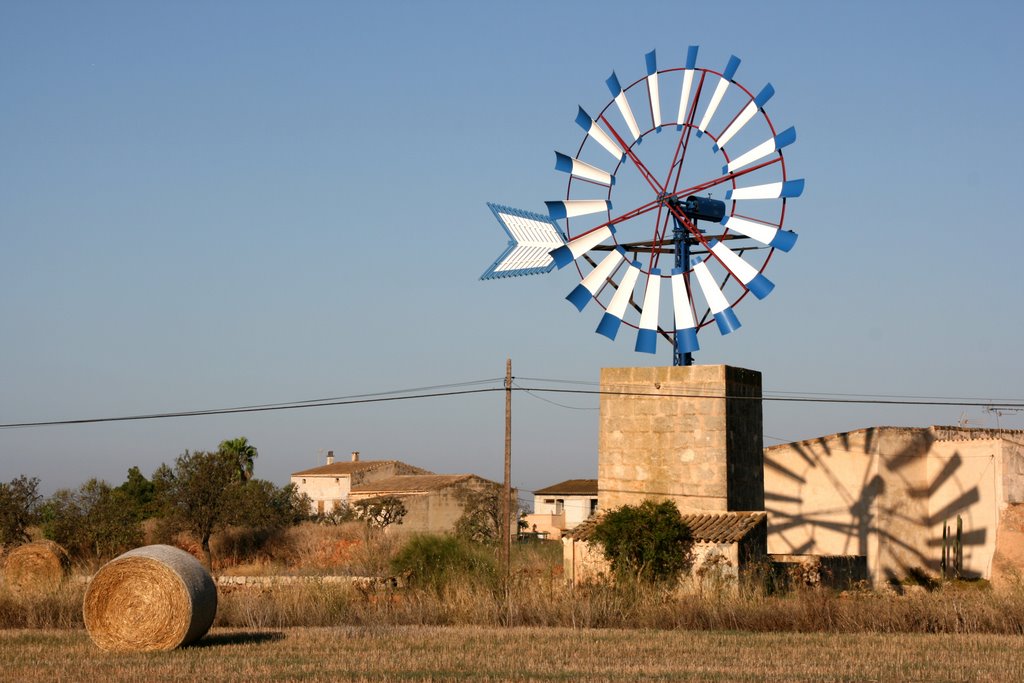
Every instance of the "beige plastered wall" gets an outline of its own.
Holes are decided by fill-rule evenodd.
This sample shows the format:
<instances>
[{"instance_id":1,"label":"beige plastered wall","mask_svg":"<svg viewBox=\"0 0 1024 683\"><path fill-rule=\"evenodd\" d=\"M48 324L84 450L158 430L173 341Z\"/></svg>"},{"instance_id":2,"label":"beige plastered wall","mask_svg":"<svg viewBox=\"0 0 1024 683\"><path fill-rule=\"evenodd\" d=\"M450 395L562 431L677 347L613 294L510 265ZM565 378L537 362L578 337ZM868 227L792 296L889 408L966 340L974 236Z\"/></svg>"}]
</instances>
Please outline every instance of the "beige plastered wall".
<instances>
[{"instance_id":1,"label":"beige plastered wall","mask_svg":"<svg viewBox=\"0 0 1024 683\"><path fill-rule=\"evenodd\" d=\"M957 513L963 518L964 570L968 576L990 577L1000 510L1007 504L1004 493L1003 440L982 438L940 439L934 430L880 427L765 449L765 494L768 513L768 552L778 554L865 555L870 576L876 584L892 579L898 580L917 570L938 575L942 546L942 529L947 520L955 534Z\"/></svg>"}]
</instances>

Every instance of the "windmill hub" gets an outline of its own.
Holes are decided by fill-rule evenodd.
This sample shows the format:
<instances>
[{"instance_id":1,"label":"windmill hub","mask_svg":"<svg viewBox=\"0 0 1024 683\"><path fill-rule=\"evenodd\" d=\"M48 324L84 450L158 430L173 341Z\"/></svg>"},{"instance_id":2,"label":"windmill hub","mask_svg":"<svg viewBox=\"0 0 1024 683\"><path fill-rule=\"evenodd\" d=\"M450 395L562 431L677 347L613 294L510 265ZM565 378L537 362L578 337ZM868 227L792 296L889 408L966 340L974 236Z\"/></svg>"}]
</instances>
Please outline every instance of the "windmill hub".
<instances>
[{"instance_id":1,"label":"windmill hub","mask_svg":"<svg viewBox=\"0 0 1024 683\"><path fill-rule=\"evenodd\" d=\"M726 206L724 202L706 197L691 195L683 201L676 197L669 198L667 202L670 206L677 208L691 220L696 220L718 223L723 219L726 213Z\"/></svg>"}]
</instances>

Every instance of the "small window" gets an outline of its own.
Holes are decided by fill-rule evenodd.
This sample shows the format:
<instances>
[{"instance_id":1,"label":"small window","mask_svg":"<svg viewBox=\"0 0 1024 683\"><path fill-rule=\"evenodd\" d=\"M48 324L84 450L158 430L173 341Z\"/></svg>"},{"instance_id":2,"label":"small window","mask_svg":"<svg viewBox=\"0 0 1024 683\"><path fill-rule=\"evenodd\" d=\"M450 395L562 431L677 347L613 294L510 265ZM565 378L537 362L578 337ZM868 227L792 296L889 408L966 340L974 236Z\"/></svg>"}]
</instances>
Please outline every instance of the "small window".
<instances>
[{"instance_id":1,"label":"small window","mask_svg":"<svg viewBox=\"0 0 1024 683\"><path fill-rule=\"evenodd\" d=\"M598 503L598 499L592 498L591 500L590 498L589 515L591 516L595 515L597 511Z\"/></svg>"},{"instance_id":2,"label":"small window","mask_svg":"<svg viewBox=\"0 0 1024 683\"><path fill-rule=\"evenodd\" d=\"M555 504L555 500L553 499L544 499L544 504L549 505L553 505Z\"/></svg>"},{"instance_id":3,"label":"small window","mask_svg":"<svg viewBox=\"0 0 1024 683\"><path fill-rule=\"evenodd\" d=\"M302 484L306 484L306 479L304 478L301 480Z\"/></svg>"},{"instance_id":4,"label":"small window","mask_svg":"<svg viewBox=\"0 0 1024 683\"><path fill-rule=\"evenodd\" d=\"M555 499L555 514L561 514L564 510L564 499Z\"/></svg>"}]
</instances>

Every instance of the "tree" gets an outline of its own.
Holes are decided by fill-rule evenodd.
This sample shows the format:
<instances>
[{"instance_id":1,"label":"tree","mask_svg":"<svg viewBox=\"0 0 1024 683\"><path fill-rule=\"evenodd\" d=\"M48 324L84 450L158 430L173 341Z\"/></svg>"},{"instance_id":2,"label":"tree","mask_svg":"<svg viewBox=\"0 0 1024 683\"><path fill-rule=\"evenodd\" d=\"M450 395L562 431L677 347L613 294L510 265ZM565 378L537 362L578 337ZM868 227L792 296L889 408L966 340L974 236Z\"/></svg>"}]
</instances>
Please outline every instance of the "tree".
<instances>
[{"instance_id":1,"label":"tree","mask_svg":"<svg viewBox=\"0 0 1024 683\"><path fill-rule=\"evenodd\" d=\"M229 489L233 486L239 486L239 461L236 454L227 452L187 451L176 459L174 468L164 467L154 473L154 487L160 494L160 504L179 526L194 534L199 541L204 555L205 565L208 570L212 568L212 556L210 548L210 539L213 533L230 524L237 515L237 495Z\"/></svg>"},{"instance_id":2,"label":"tree","mask_svg":"<svg viewBox=\"0 0 1024 683\"><path fill-rule=\"evenodd\" d=\"M241 485L229 487L234 512L231 516L232 523L269 530L295 524L309 517L310 502L307 495L298 491L294 483L279 488L267 480L253 479Z\"/></svg>"},{"instance_id":3,"label":"tree","mask_svg":"<svg viewBox=\"0 0 1024 683\"><path fill-rule=\"evenodd\" d=\"M465 488L457 494L463 506L463 513L456 522L455 533L462 537L475 542L494 542L502 538L503 523L501 505L502 488L497 486L491 486L481 490ZM511 513L513 519L519 519L518 502L513 499Z\"/></svg>"},{"instance_id":4,"label":"tree","mask_svg":"<svg viewBox=\"0 0 1024 683\"><path fill-rule=\"evenodd\" d=\"M254 467L254 461L258 454L256 447L249 443L246 437L242 436L235 438L222 441L218 448L218 452L234 457L237 463L239 480L243 482L249 481L253 477Z\"/></svg>"},{"instance_id":5,"label":"tree","mask_svg":"<svg viewBox=\"0 0 1024 683\"><path fill-rule=\"evenodd\" d=\"M123 494L131 506L135 514L140 521L148 518L156 514L155 485L143 475L137 466L132 466L128 471L125 482L114 489Z\"/></svg>"},{"instance_id":6,"label":"tree","mask_svg":"<svg viewBox=\"0 0 1024 683\"><path fill-rule=\"evenodd\" d=\"M676 580L691 564L692 537L675 504L670 501L657 502L647 499L638 506L625 505L609 512L595 525L592 538L603 546L604 557L610 561L613 572L620 578L648 582Z\"/></svg>"},{"instance_id":7,"label":"tree","mask_svg":"<svg viewBox=\"0 0 1024 683\"><path fill-rule=\"evenodd\" d=\"M26 529L36 521L40 502L42 498L38 491L39 478L28 478L22 475L6 483L0 483L0 549L30 540Z\"/></svg>"},{"instance_id":8,"label":"tree","mask_svg":"<svg viewBox=\"0 0 1024 683\"><path fill-rule=\"evenodd\" d=\"M119 488L112 488L106 481L91 479L75 490L61 489L54 493L43 506L41 515L43 532L46 537L60 544L77 557L95 557L100 559L113 557L142 543L140 518L132 500Z\"/></svg>"},{"instance_id":9,"label":"tree","mask_svg":"<svg viewBox=\"0 0 1024 683\"><path fill-rule=\"evenodd\" d=\"M402 524L402 520L407 513L407 509L401 499L395 496L384 496L357 501L351 506L356 517L365 521L370 525L382 529L393 524Z\"/></svg>"}]
</instances>

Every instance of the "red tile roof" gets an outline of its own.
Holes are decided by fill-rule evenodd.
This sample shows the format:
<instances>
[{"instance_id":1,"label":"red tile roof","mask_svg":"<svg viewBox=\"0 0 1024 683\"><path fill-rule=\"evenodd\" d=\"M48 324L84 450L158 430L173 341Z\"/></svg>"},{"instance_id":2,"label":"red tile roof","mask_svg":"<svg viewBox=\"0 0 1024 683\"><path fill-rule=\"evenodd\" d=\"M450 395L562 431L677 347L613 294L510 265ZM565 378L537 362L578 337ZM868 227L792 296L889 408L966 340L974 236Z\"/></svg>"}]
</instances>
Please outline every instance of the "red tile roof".
<instances>
[{"instance_id":1,"label":"red tile roof","mask_svg":"<svg viewBox=\"0 0 1024 683\"><path fill-rule=\"evenodd\" d=\"M292 473L292 476L337 476L375 469L387 465L398 465L420 473L429 474L428 471L394 460L381 460L379 461L350 461L338 462Z\"/></svg>"},{"instance_id":2,"label":"red tile roof","mask_svg":"<svg viewBox=\"0 0 1024 683\"><path fill-rule=\"evenodd\" d=\"M717 543L732 543L740 541L766 517L766 512L723 512L721 513L685 513L681 515L683 521L689 528L694 542ZM585 521L564 534L578 540L588 541L592 537L593 529L600 520L600 516Z\"/></svg>"},{"instance_id":3,"label":"red tile roof","mask_svg":"<svg viewBox=\"0 0 1024 683\"><path fill-rule=\"evenodd\" d=\"M471 474L443 475L424 474L422 475L399 475L359 485L352 488L352 494L370 494L381 495L393 493L398 494L418 493L442 489L476 477Z\"/></svg>"}]
</instances>

